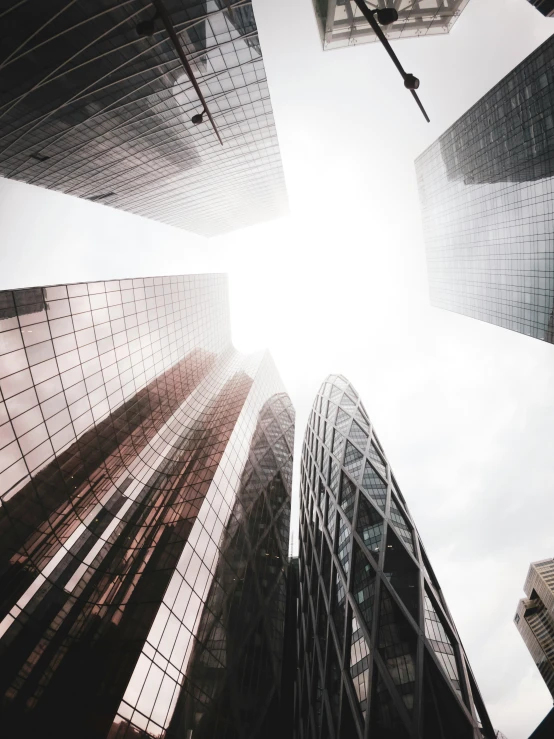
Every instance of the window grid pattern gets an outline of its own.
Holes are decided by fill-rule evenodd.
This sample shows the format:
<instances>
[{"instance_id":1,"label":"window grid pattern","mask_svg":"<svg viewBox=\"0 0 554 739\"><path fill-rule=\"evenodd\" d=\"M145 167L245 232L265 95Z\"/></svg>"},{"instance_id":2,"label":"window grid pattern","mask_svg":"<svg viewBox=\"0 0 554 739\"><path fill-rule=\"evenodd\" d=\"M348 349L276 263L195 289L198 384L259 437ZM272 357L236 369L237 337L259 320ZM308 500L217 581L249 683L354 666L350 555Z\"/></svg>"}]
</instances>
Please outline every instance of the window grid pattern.
<instances>
[{"instance_id":1,"label":"window grid pattern","mask_svg":"<svg viewBox=\"0 0 554 739\"><path fill-rule=\"evenodd\" d=\"M0 171L1 175L98 202L206 235L221 233L281 215L287 211L286 189L268 86L252 5L238 0L163 0L224 145L220 144L206 113L198 126L190 120L204 109L160 18L154 18L151 36L139 36L136 25L150 22L155 7L135 0L118 3L55 0L46 4L34 1L16 4L3 18L6 62L1 68Z\"/></svg>"},{"instance_id":2,"label":"window grid pattern","mask_svg":"<svg viewBox=\"0 0 554 739\"><path fill-rule=\"evenodd\" d=\"M225 277L199 275L149 278L63 285L0 292L0 498L5 502L56 456L62 453L80 436L144 389L149 382L159 377L159 392L188 375L176 372L175 365L187 355L186 363L201 376L230 340Z\"/></svg>"},{"instance_id":3,"label":"window grid pattern","mask_svg":"<svg viewBox=\"0 0 554 739\"><path fill-rule=\"evenodd\" d=\"M554 98L554 39L550 37L485 95L415 161L423 218L431 301L433 305L524 334L554 344L554 252L552 246L554 227L554 119L552 109Z\"/></svg>"},{"instance_id":4,"label":"window grid pattern","mask_svg":"<svg viewBox=\"0 0 554 739\"><path fill-rule=\"evenodd\" d=\"M432 739L471 739L479 725L478 710L484 738L493 739L494 733L478 690L467 676L471 671L435 578L428 563L414 525L387 462L356 391L343 376L331 375L323 384L314 403L305 435L301 465L301 538L317 539L317 523L306 514L321 496L321 485L326 488L328 501L334 501L336 489L330 490L318 465L316 429L338 423L346 436L345 455L330 480L341 481L340 509L332 514L339 521L335 541L329 531L322 532L321 578L310 578L304 563L307 553L300 545L301 583L299 617L300 642L303 646L296 696L298 702L296 734L299 739L320 739L332 735L362 738L374 734ZM319 593L318 622L330 624L323 643L310 640L310 612L314 612ZM425 592L433 593L433 616L429 609L418 610ZM339 409L334 421L325 416L329 398ZM314 560L321 558L318 550L313 551ZM465 670L461 670L458 660L464 660ZM330 599L320 597L324 589ZM323 693L316 691L323 684Z\"/></svg>"},{"instance_id":5,"label":"window grid pattern","mask_svg":"<svg viewBox=\"0 0 554 739\"><path fill-rule=\"evenodd\" d=\"M44 383L58 383L70 418L74 408L64 391L66 367L58 362L71 348L57 355L55 338L27 343L27 328L58 321L56 300L67 306L75 346L95 347L100 369L91 388L81 379L90 413L101 388L109 402L79 428L36 468L22 454L27 473L22 481L4 486L0 511L0 658L4 666L0 691L5 737L85 735L94 739L207 736L220 719L251 737L279 696L284 625L294 430L294 412L270 356L243 356L230 344L226 279L219 275L200 276L59 286L4 293L0 335L8 333L10 351L0 355L2 377L21 372L16 362L43 359L29 368L38 401ZM29 432L16 424L22 409L5 400L5 385L0 388L10 427L24 441ZM58 370L46 380L34 370L51 360L31 350L52 347ZM93 306L97 296L108 305L111 295L130 322L122 326L109 310ZM83 314L90 322L89 345L77 341ZM121 296L127 289L134 298L121 309ZM104 310L107 320L95 322L94 310ZM107 335L117 349L106 349Z\"/></svg>"}]
</instances>

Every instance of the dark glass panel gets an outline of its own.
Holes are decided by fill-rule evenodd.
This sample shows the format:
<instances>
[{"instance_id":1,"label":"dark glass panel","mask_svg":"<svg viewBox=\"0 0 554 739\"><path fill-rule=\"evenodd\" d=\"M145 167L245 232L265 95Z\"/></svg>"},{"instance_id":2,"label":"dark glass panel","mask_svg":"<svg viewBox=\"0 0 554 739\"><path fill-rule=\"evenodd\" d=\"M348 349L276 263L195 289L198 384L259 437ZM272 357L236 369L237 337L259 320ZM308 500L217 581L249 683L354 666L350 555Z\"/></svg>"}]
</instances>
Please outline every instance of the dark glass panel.
<instances>
[{"instance_id":1,"label":"dark glass panel","mask_svg":"<svg viewBox=\"0 0 554 739\"><path fill-rule=\"evenodd\" d=\"M359 735L350 704L346 691L343 689L341 705L341 711L340 724L339 739L356 739Z\"/></svg>"},{"instance_id":2,"label":"dark glass panel","mask_svg":"<svg viewBox=\"0 0 554 739\"><path fill-rule=\"evenodd\" d=\"M414 554L414 549L412 535L412 529L406 517L400 509L398 504L393 496L391 496L390 513L391 519L395 525L398 532L411 553Z\"/></svg>"},{"instance_id":3,"label":"dark glass panel","mask_svg":"<svg viewBox=\"0 0 554 739\"><path fill-rule=\"evenodd\" d=\"M328 652L326 675L326 681L328 694L335 732L338 724L340 696L341 688L341 673L339 660L333 643L330 641Z\"/></svg>"},{"instance_id":4,"label":"dark glass panel","mask_svg":"<svg viewBox=\"0 0 554 739\"><path fill-rule=\"evenodd\" d=\"M346 603L346 589L341 576L337 570L335 573L335 584L332 602L332 613L336 629L342 649L344 634L346 613L345 615Z\"/></svg>"},{"instance_id":5,"label":"dark glass panel","mask_svg":"<svg viewBox=\"0 0 554 739\"><path fill-rule=\"evenodd\" d=\"M324 537L322 548L322 562L321 573L326 591L327 595L329 595L330 578L331 568L331 562L332 560L331 553Z\"/></svg>"},{"instance_id":6,"label":"dark glass panel","mask_svg":"<svg viewBox=\"0 0 554 739\"><path fill-rule=\"evenodd\" d=\"M474 735L473 730L451 691L449 690L444 677L426 653L424 659L423 672L424 692L423 719L424 735L430 739L442 739L446 737L454 739L473 739Z\"/></svg>"},{"instance_id":7,"label":"dark glass panel","mask_svg":"<svg viewBox=\"0 0 554 739\"><path fill-rule=\"evenodd\" d=\"M419 571L417 566L409 556L390 527L387 533L387 541L385 553L384 574L415 620L418 621L419 589Z\"/></svg>"},{"instance_id":8,"label":"dark glass panel","mask_svg":"<svg viewBox=\"0 0 554 739\"><path fill-rule=\"evenodd\" d=\"M425 634L429 641L438 659L451 682L453 687L462 699L459 677L459 672L454 650L451 640L447 633L441 618L437 612L429 594L425 591L424 596L424 606Z\"/></svg>"},{"instance_id":9,"label":"dark glass panel","mask_svg":"<svg viewBox=\"0 0 554 739\"><path fill-rule=\"evenodd\" d=\"M367 547L374 555L377 561L380 549L383 530L383 518L377 512L373 506L361 495L359 500L356 530L363 540Z\"/></svg>"},{"instance_id":10,"label":"dark glass panel","mask_svg":"<svg viewBox=\"0 0 554 739\"><path fill-rule=\"evenodd\" d=\"M363 617L367 631L371 633L373 618L376 577L376 573L373 567L369 562L366 556L354 541L354 569L352 591L355 600Z\"/></svg>"},{"instance_id":11,"label":"dark glass panel","mask_svg":"<svg viewBox=\"0 0 554 739\"><path fill-rule=\"evenodd\" d=\"M381 585L378 649L384 661L390 676L403 700L405 706L410 712L413 708L416 673L416 655L417 639L415 633L408 623L386 588Z\"/></svg>"},{"instance_id":12,"label":"dark glass panel","mask_svg":"<svg viewBox=\"0 0 554 739\"><path fill-rule=\"evenodd\" d=\"M356 488L354 484L345 473L342 474L340 496L339 500L340 502L340 506L347 516L350 522L352 522L356 496Z\"/></svg>"},{"instance_id":13,"label":"dark glass panel","mask_svg":"<svg viewBox=\"0 0 554 739\"><path fill-rule=\"evenodd\" d=\"M409 739L409 734L396 706L376 665L375 664L373 678L373 685L370 720L370 733L371 739Z\"/></svg>"}]
</instances>

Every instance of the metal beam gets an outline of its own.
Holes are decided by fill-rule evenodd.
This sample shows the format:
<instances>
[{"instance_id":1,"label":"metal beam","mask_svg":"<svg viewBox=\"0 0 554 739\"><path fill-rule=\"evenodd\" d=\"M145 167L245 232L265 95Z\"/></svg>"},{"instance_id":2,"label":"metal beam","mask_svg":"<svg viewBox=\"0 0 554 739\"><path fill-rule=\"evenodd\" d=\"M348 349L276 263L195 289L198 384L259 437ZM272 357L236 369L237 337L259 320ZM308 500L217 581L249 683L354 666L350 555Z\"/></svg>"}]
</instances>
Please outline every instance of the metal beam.
<instances>
[{"instance_id":1,"label":"metal beam","mask_svg":"<svg viewBox=\"0 0 554 739\"><path fill-rule=\"evenodd\" d=\"M216 126L214 120L189 63L184 52L168 12L164 4L163 0L152 0L153 4L164 24L175 49L195 90L212 125L214 131L221 145L223 145L223 142Z\"/></svg>"},{"instance_id":2,"label":"metal beam","mask_svg":"<svg viewBox=\"0 0 554 739\"><path fill-rule=\"evenodd\" d=\"M328 0L327 7L327 14L325 19L324 32L324 38L325 42L329 42L332 37L335 20L336 4L337 0Z\"/></svg>"},{"instance_id":3,"label":"metal beam","mask_svg":"<svg viewBox=\"0 0 554 739\"><path fill-rule=\"evenodd\" d=\"M392 48L388 40L382 31L372 12L367 6L364 0L353 0L356 4L370 25L374 32L385 48L404 80L407 78L407 74L403 68L398 58ZM415 90L410 89L410 91L427 122L431 122Z\"/></svg>"}]
</instances>

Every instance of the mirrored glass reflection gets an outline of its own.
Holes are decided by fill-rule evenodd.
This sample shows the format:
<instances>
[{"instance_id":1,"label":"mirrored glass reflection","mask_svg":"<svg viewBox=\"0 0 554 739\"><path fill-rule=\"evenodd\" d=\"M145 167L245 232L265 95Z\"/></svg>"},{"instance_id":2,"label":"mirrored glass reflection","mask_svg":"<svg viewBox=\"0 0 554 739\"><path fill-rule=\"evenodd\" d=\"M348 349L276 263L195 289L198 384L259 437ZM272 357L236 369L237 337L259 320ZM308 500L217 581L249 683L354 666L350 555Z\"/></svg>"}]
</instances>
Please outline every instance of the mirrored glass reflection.
<instances>
[{"instance_id":1,"label":"mirrored glass reflection","mask_svg":"<svg viewBox=\"0 0 554 739\"><path fill-rule=\"evenodd\" d=\"M20 367L26 356L20 342L12 341L14 356L0 354L0 382L8 397L0 402L0 691L3 737L25 739L42 735L86 738L211 736L221 722L239 723L253 735L261 723L275 720L280 700L294 430L294 412L270 356L246 357L230 345L226 279L220 275L154 279L149 285L125 286L126 291L149 289L163 308L163 327L155 308L141 312L128 308L143 336L157 340L139 342L119 325L87 336L80 346L93 345L106 366L85 374L82 363L49 376L51 360L35 355L36 364ZM106 295L113 283L64 287L71 300ZM73 353L78 330L54 339L58 358ZM124 336L122 357L113 356L115 336ZM19 322L17 302L11 293L12 317ZM235 695L243 701L237 715ZM44 306L48 324L50 300Z\"/></svg>"},{"instance_id":2,"label":"mirrored glass reflection","mask_svg":"<svg viewBox=\"0 0 554 739\"><path fill-rule=\"evenodd\" d=\"M554 56L554 42L551 37L499 82L417 159L416 166L423 216L431 299L433 305L507 328L550 343L554 343L554 253L552 247L554 232L554 120L552 110L554 99L554 81L550 70Z\"/></svg>"}]
</instances>

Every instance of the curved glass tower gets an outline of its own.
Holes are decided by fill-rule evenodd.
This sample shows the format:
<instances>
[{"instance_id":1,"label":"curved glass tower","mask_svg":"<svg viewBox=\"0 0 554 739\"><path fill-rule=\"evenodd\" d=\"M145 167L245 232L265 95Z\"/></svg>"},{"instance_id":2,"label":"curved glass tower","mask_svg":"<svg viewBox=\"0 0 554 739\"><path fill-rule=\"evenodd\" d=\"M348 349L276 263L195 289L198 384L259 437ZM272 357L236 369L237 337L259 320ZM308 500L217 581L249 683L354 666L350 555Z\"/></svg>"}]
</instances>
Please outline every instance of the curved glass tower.
<instances>
[{"instance_id":1,"label":"curved glass tower","mask_svg":"<svg viewBox=\"0 0 554 739\"><path fill-rule=\"evenodd\" d=\"M299 653L301 657L296 705L298 735L301 739L331 737L385 739L493 739L494 733L455 627L406 504L359 396L344 377L332 375L323 383L313 406L305 436L301 465Z\"/></svg>"},{"instance_id":2,"label":"curved glass tower","mask_svg":"<svg viewBox=\"0 0 554 739\"><path fill-rule=\"evenodd\" d=\"M146 739L150 738L195 739L272 736L279 724L294 429L294 411L270 355L243 356L230 343L226 278L220 274L89 283L0 292L0 709L3 738L24 739L47 735L59 739Z\"/></svg>"}]
</instances>

